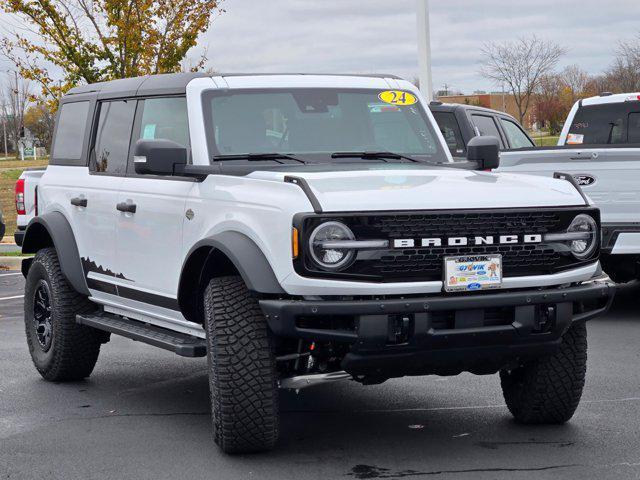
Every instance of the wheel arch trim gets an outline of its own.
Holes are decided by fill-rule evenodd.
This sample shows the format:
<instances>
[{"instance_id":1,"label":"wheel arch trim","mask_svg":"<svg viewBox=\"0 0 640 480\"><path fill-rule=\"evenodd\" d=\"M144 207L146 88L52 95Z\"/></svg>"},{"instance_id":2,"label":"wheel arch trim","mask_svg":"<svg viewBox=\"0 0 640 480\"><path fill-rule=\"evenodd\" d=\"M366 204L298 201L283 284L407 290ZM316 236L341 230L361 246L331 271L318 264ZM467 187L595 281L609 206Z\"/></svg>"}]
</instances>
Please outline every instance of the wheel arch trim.
<instances>
[{"instance_id":1,"label":"wheel arch trim","mask_svg":"<svg viewBox=\"0 0 640 480\"><path fill-rule=\"evenodd\" d=\"M191 247L182 265L178 287L178 302L181 310L186 318L192 309L189 305L193 288L201 285L204 279L200 278L217 254L224 256L243 279L249 290L264 294L282 294L286 293L280 284L269 262L263 252L253 240L245 234L235 231L225 231L200 240ZM197 279L187 277L194 274L191 263L194 258L197 263ZM213 269L221 271L230 265L216 264Z\"/></svg>"},{"instance_id":2,"label":"wheel arch trim","mask_svg":"<svg viewBox=\"0 0 640 480\"><path fill-rule=\"evenodd\" d=\"M25 232L22 248L22 253L35 253L42 248L53 246L57 253L61 269L66 279L76 291L85 295L90 295L87 285L74 233L68 220L61 212L53 211L34 218L28 224ZM22 273L26 276L32 259L23 260Z\"/></svg>"}]
</instances>

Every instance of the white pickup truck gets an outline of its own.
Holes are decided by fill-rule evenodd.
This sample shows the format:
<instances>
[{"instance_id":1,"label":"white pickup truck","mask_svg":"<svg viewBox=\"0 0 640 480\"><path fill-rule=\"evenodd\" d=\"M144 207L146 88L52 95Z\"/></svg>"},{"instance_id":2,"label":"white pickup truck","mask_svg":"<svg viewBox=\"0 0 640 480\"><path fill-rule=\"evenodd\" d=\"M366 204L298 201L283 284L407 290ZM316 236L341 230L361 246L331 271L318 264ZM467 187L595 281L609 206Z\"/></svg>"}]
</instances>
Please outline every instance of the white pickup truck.
<instances>
[{"instance_id":1,"label":"white pickup truck","mask_svg":"<svg viewBox=\"0 0 640 480\"><path fill-rule=\"evenodd\" d=\"M37 214L37 186L40 179L44 173L46 169L30 169L24 171L16 182L15 189L15 196L16 220L17 228L14 234L15 241L18 245L22 245L23 238L28 224Z\"/></svg>"},{"instance_id":2,"label":"white pickup truck","mask_svg":"<svg viewBox=\"0 0 640 480\"><path fill-rule=\"evenodd\" d=\"M519 149L501 153L500 171L550 176L559 171L572 175L584 192L601 209L602 229L602 266L611 278L620 282L640 278L640 93L606 94L581 100L574 105L568 116L556 147Z\"/></svg>"}]
</instances>

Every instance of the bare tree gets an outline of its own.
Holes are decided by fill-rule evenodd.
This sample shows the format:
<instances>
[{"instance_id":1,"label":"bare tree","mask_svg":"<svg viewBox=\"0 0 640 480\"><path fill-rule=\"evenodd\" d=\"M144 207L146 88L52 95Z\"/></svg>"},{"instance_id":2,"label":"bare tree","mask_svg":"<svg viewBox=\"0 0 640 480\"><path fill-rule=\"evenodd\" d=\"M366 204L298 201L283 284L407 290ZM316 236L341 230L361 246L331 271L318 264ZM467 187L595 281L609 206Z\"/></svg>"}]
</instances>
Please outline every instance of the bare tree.
<instances>
[{"instance_id":1,"label":"bare tree","mask_svg":"<svg viewBox=\"0 0 640 480\"><path fill-rule=\"evenodd\" d=\"M24 128L24 115L31 100L30 87L29 82L22 80L21 81L16 73L7 83L4 89L4 94L0 103L1 112L6 128L6 133L9 141L13 146L16 157L18 157L18 147Z\"/></svg>"},{"instance_id":2,"label":"bare tree","mask_svg":"<svg viewBox=\"0 0 640 480\"><path fill-rule=\"evenodd\" d=\"M617 93L640 91L640 33L632 40L620 41L616 50L614 61L610 68L605 73L605 77L610 91Z\"/></svg>"},{"instance_id":3,"label":"bare tree","mask_svg":"<svg viewBox=\"0 0 640 480\"><path fill-rule=\"evenodd\" d=\"M570 101L572 104L579 98L583 96L591 79L591 76L577 65L575 64L564 68L561 73L561 77L564 84L568 89L570 94Z\"/></svg>"},{"instance_id":4,"label":"bare tree","mask_svg":"<svg viewBox=\"0 0 640 480\"><path fill-rule=\"evenodd\" d=\"M484 44L481 51L482 58L482 66L480 72L484 77L492 80L497 84L505 84L513 96L518 112L520 122L523 122L530 105L533 94L542 76L551 72L557 64L559 59L567 51L555 43L542 40L535 36L522 37L512 42L496 43L492 42Z\"/></svg>"}]
</instances>

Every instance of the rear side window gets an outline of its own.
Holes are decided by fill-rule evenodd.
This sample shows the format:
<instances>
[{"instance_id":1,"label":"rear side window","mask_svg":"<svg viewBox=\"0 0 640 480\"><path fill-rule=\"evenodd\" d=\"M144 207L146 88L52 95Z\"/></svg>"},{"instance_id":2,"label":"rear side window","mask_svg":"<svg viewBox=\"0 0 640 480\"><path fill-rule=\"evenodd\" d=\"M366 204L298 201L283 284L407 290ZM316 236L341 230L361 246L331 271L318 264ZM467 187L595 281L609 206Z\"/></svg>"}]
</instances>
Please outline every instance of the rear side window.
<instances>
[{"instance_id":1,"label":"rear side window","mask_svg":"<svg viewBox=\"0 0 640 480\"><path fill-rule=\"evenodd\" d=\"M434 117L445 140L453 156L465 156L465 147L464 142L459 125L453 112L433 112Z\"/></svg>"},{"instance_id":2,"label":"rear side window","mask_svg":"<svg viewBox=\"0 0 640 480\"><path fill-rule=\"evenodd\" d=\"M102 102L99 107L99 118L95 133L95 140L90 159L90 170L94 172L121 175L125 175L136 105L136 100L121 100L115 101Z\"/></svg>"},{"instance_id":3,"label":"rear side window","mask_svg":"<svg viewBox=\"0 0 640 480\"><path fill-rule=\"evenodd\" d=\"M515 149L522 148L533 147L534 145L532 142L518 125L514 122L510 120L504 118L500 118L502 125L511 148Z\"/></svg>"},{"instance_id":4,"label":"rear side window","mask_svg":"<svg viewBox=\"0 0 640 480\"><path fill-rule=\"evenodd\" d=\"M479 131L481 136L494 136L499 140L500 144L500 148L504 148L504 146L497 126L493 117L485 115L476 114L472 114L473 123Z\"/></svg>"},{"instance_id":5,"label":"rear side window","mask_svg":"<svg viewBox=\"0 0 640 480\"><path fill-rule=\"evenodd\" d=\"M82 149L86 132L90 101L82 101L84 102L66 103L61 106L55 137L53 144L52 159L52 164L60 163L63 164L80 164L82 156Z\"/></svg>"},{"instance_id":6,"label":"rear side window","mask_svg":"<svg viewBox=\"0 0 640 480\"><path fill-rule=\"evenodd\" d=\"M637 102L616 103L599 105L581 106L577 111L569 128L569 132L565 143L569 145L590 145L640 143L640 134L638 130L638 115L640 108Z\"/></svg>"}]
</instances>

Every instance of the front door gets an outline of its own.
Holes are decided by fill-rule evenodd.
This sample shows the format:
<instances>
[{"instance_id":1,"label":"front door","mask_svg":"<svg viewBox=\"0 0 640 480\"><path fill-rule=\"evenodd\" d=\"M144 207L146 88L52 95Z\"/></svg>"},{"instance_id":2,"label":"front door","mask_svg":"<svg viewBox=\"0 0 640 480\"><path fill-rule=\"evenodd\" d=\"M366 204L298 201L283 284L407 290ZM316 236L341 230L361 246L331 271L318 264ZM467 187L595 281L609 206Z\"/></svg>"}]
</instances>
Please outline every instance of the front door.
<instances>
[{"instance_id":1,"label":"front door","mask_svg":"<svg viewBox=\"0 0 640 480\"><path fill-rule=\"evenodd\" d=\"M127 175L122 181L117 201L128 206L131 211L118 212L116 221L118 233L117 243L118 269L126 280L120 283L118 290L123 303L130 308L170 320L184 321L178 310L177 298L178 284L183 261L182 246L183 223L187 220L185 209L186 199L194 183L191 179L168 176L136 175L133 164L133 146L138 139L168 139L189 148L189 137L186 100L183 96L139 100L132 140L132 150L130 154Z\"/></svg>"}]
</instances>

